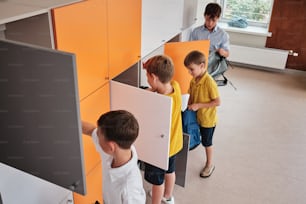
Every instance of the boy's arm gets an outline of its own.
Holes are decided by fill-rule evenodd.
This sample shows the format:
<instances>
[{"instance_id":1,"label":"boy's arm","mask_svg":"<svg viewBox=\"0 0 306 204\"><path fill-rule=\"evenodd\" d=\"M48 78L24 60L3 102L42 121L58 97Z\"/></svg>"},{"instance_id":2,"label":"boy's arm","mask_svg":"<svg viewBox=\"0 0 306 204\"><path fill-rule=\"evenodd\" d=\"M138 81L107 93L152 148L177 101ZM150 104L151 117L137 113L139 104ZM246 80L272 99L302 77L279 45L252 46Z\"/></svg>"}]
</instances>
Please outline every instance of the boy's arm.
<instances>
[{"instance_id":1,"label":"boy's arm","mask_svg":"<svg viewBox=\"0 0 306 204\"><path fill-rule=\"evenodd\" d=\"M207 108L212 107L219 106L221 102L220 99L220 97L216 97L218 98L214 99L207 103L195 103L188 105L188 109L191 110L196 111L201 108Z\"/></svg>"},{"instance_id":2,"label":"boy's arm","mask_svg":"<svg viewBox=\"0 0 306 204\"><path fill-rule=\"evenodd\" d=\"M229 36L226 32L222 40L221 41L221 48L220 46L218 50L217 48L217 52L221 55L220 56L226 57L225 58L229 57Z\"/></svg>"},{"instance_id":3,"label":"boy's arm","mask_svg":"<svg viewBox=\"0 0 306 204\"><path fill-rule=\"evenodd\" d=\"M96 127L94 124L84 121L82 121L82 133L87 135L90 136L92 135L92 133Z\"/></svg>"}]
</instances>

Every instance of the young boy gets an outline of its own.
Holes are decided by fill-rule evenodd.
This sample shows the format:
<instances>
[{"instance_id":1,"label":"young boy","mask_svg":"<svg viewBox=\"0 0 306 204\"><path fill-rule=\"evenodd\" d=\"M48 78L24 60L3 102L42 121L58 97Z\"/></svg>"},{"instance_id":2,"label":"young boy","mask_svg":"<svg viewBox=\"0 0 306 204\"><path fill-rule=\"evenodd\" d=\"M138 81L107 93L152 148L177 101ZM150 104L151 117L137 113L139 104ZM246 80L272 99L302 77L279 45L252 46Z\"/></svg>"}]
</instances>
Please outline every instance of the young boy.
<instances>
[{"instance_id":1,"label":"young boy","mask_svg":"<svg viewBox=\"0 0 306 204\"><path fill-rule=\"evenodd\" d=\"M141 174L137 164L138 158L136 151L133 145L132 145L138 136L139 128L138 123L134 116L127 111L121 110L111 111L101 115L97 122L98 127L88 122L82 121L82 130L84 134L91 136L98 152L100 153L102 161L103 175L103 196L104 204L145 204L146 200L146 195L143 186Z\"/></svg>"},{"instance_id":2,"label":"young boy","mask_svg":"<svg viewBox=\"0 0 306 204\"><path fill-rule=\"evenodd\" d=\"M221 56L225 57L225 58L229 56L229 35L221 28L217 25L217 23L220 17L221 13L221 8L219 4L215 3L210 3L205 7L204 16L205 21L204 25L199 26L195 28L192 32L190 36L190 40L192 41L197 40L205 40L209 39L210 41L210 53L215 52L216 52Z\"/></svg>"},{"instance_id":3,"label":"young boy","mask_svg":"<svg viewBox=\"0 0 306 204\"><path fill-rule=\"evenodd\" d=\"M174 72L174 66L172 60L168 57L164 55L158 55L151 58L145 62L143 66L146 70L147 80L150 86L151 86L150 90L157 93L161 94L166 95L172 98L172 118L171 129L170 142L169 161L169 165L168 170L164 170L154 166L147 164L145 166L145 180L152 184L152 204L160 204L162 200L165 203L170 204L174 204L173 191L175 183L176 176L175 175L175 166L176 154L182 149L183 145L183 136L181 114L181 108L182 104L181 93L180 88L178 83L172 79Z\"/></svg>"},{"instance_id":4,"label":"young boy","mask_svg":"<svg viewBox=\"0 0 306 204\"><path fill-rule=\"evenodd\" d=\"M195 111L197 111L197 120L200 126L200 130L202 139L202 144L205 148L206 158L206 162L203 168L200 173L200 177L205 178L209 177L213 172L215 168L212 161L213 153L213 146L212 140L217 121L217 111L216 107L220 105L220 99L216 82L214 80L208 73L206 69L205 62L205 58L204 54L198 51L192 51L184 58L184 64L189 71L193 78L190 82L189 93L188 109Z\"/></svg>"}]
</instances>

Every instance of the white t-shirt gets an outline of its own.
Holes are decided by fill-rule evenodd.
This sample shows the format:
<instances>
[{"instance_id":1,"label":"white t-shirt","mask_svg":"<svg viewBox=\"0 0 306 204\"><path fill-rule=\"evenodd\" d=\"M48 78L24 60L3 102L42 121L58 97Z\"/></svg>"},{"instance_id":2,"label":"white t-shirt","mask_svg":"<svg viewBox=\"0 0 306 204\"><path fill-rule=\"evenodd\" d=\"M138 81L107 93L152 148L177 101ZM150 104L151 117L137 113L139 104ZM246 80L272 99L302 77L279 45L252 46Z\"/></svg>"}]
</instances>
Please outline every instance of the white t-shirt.
<instances>
[{"instance_id":1,"label":"white t-shirt","mask_svg":"<svg viewBox=\"0 0 306 204\"><path fill-rule=\"evenodd\" d=\"M97 133L97 129L93 130L92 138L94 143L97 151L100 153L102 161L103 188L103 199L105 204L145 204L146 200L146 195L143 186L142 177L139 169L137 164L138 158L136 150L134 146L131 146L132 153L132 157L130 161L122 166L117 168L111 168L113 157L105 153L102 149L99 144Z\"/></svg>"}]
</instances>

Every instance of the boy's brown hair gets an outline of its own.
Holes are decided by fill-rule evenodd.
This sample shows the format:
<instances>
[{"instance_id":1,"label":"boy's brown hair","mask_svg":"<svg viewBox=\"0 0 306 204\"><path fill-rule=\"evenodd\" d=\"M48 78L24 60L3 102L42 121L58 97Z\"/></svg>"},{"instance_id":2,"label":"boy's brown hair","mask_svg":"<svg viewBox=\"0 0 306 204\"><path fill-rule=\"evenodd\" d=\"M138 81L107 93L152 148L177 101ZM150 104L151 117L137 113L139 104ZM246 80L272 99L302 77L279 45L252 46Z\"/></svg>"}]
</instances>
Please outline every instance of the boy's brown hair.
<instances>
[{"instance_id":1,"label":"boy's brown hair","mask_svg":"<svg viewBox=\"0 0 306 204\"><path fill-rule=\"evenodd\" d=\"M210 19L214 19L215 17L219 18L221 14L221 8L219 4L215 3L211 3L207 4L207 5L205 9L204 16L209 16Z\"/></svg>"},{"instance_id":2,"label":"boy's brown hair","mask_svg":"<svg viewBox=\"0 0 306 204\"><path fill-rule=\"evenodd\" d=\"M143 68L150 74L153 74L157 76L162 83L165 83L170 82L174 74L174 67L173 62L171 58L165 55L157 55L149 59L143 64Z\"/></svg>"},{"instance_id":3,"label":"boy's brown hair","mask_svg":"<svg viewBox=\"0 0 306 204\"><path fill-rule=\"evenodd\" d=\"M98 126L98 127L105 138L106 140L115 142L117 144L123 149L129 149L136 139L138 135L139 131L139 125L134 115L127 111L123 110L117 110L115 111L110 111L101 115L97 122Z\"/></svg>"},{"instance_id":4,"label":"boy's brown hair","mask_svg":"<svg viewBox=\"0 0 306 204\"><path fill-rule=\"evenodd\" d=\"M199 64L204 63L205 65L205 56L202 52L195 50L190 52L189 52L186 57L185 56L184 63L185 67L187 67L191 64L201 65Z\"/></svg>"}]
</instances>

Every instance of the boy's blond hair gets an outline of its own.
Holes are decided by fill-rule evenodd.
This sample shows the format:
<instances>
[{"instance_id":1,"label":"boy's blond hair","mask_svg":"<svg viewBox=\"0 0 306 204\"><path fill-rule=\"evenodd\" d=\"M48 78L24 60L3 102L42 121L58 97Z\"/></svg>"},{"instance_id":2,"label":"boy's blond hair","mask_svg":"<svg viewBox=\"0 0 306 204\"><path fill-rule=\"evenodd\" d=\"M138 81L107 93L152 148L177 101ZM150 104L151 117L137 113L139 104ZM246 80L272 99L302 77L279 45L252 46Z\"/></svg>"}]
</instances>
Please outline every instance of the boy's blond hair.
<instances>
[{"instance_id":1,"label":"boy's blond hair","mask_svg":"<svg viewBox=\"0 0 306 204\"><path fill-rule=\"evenodd\" d=\"M148 60L143 64L143 68L146 69L147 73L156 75L162 83L165 83L170 82L174 74L174 66L173 62L171 58L165 55L156 55Z\"/></svg>"}]
</instances>

